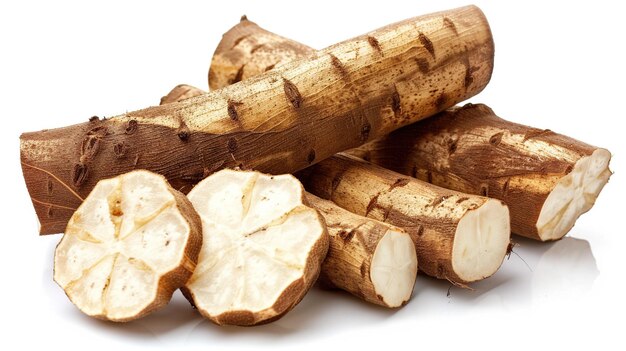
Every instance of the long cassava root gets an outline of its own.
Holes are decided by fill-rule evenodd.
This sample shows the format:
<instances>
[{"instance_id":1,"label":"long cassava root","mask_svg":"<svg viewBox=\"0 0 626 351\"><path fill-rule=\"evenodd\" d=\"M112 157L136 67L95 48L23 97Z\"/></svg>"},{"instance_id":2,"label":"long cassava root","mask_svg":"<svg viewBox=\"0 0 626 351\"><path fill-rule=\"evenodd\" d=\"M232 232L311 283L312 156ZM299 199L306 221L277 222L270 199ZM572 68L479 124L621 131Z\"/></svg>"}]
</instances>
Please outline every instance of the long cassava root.
<instances>
[{"instance_id":1,"label":"long cassava root","mask_svg":"<svg viewBox=\"0 0 626 351\"><path fill-rule=\"evenodd\" d=\"M490 79L493 66L493 41L487 21L478 7L470 6L418 17L394 24L319 51L308 57L282 65L260 76L196 98L128 113L108 119L91 118L89 122L63 128L23 134L20 139L21 162L25 181L41 225L40 234L62 232L71 214L99 180L140 168L163 174L176 189L187 192L191 186L218 169L229 167L251 168L274 174L289 173L306 167L341 151L352 148L445 109L480 92Z\"/></svg>"},{"instance_id":2,"label":"long cassava root","mask_svg":"<svg viewBox=\"0 0 626 351\"><path fill-rule=\"evenodd\" d=\"M366 144L350 153L385 167L449 189L496 198L505 201L510 209L513 233L541 241L560 239L570 230L579 216L591 208L611 173L608 167L610 153L605 149L594 147L577 140L550 131L517 124L499 118L486 106L482 104L451 109L434 117L403 128L379 140ZM230 82L242 80L312 53L314 49L265 30L246 18L225 34L212 59L209 78L209 86L215 90ZM194 94L202 94L201 90L191 88ZM239 45L228 45L238 41Z\"/></svg>"}]
</instances>

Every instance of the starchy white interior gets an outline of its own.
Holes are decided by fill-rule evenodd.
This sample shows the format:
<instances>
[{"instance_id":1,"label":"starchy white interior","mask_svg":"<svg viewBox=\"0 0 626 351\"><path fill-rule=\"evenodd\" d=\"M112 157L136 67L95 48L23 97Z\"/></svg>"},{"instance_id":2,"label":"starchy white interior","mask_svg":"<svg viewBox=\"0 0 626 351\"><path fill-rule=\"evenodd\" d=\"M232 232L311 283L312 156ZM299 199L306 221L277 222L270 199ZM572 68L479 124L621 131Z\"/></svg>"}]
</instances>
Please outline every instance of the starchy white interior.
<instances>
[{"instance_id":1,"label":"starchy white interior","mask_svg":"<svg viewBox=\"0 0 626 351\"><path fill-rule=\"evenodd\" d=\"M387 232L379 241L371 261L370 270L370 277L375 289L376 294L380 296L389 307L399 307L411 297L416 277L418 263L414 244L410 237L407 233L392 230L388 230Z\"/></svg>"},{"instance_id":2,"label":"starchy white interior","mask_svg":"<svg viewBox=\"0 0 626 351\"><path fill-rule=\"evenodd\" d=\"M510 221L508 207L498 200L490 199L481 206L473 210L468 210L458 223L452 249L452 268L462 281L469 282L480 280L490 276L495 273L500 266L505 256L510 240Z\"/></svg>"},{"instance_id":3,"label":"starchy white interior","mask_svg":"<svg viewBox=\"0 0 626 351\"><path fill-rule=\"evenodd\" d=\"M104 180L98 183L69 221L65 234L56 249L54 279L66 292L72 301L86 314L116 320L125 320L133 317L150 305L157 297L159 278L183 264L185 248L190 234L190 226L180 212L164 178L146 171L136 171L112 179Z\"/></svg>"},{"instance_id":4,"label":"starchy white interior","mask_svg":"<svg viewBox=\"0 0 626 351\"><path fill-rule=\"evenodd\" d=\"M203 244L198 264L187 286L197 307L206 315L215 316L232 311L247 311L256 312L272 308L286 288L303 276L311 249L324 233L324 226L316 211L302 204L303 189L297 179L290 175L271 176L252 172L224 170L212 175L201 182L187 195L201 217L203 225Z\"/></svg>"},{"instance_id":5,"label":"starchy white interior","mask_svg":"<svg viewBox=\"0 0 626 351\"><path fill-rule=\"evenodd\" d=\"M574 225L578 217L589 210L594 204L597 197L611 175L609 168L609 163L611 156L607 149L597 149L589 156L583 157L578 160L570 173L560 179L543 204L537 223L537 229L541 240L555 240L564 236Z\"/></svg>"}]
</instances>

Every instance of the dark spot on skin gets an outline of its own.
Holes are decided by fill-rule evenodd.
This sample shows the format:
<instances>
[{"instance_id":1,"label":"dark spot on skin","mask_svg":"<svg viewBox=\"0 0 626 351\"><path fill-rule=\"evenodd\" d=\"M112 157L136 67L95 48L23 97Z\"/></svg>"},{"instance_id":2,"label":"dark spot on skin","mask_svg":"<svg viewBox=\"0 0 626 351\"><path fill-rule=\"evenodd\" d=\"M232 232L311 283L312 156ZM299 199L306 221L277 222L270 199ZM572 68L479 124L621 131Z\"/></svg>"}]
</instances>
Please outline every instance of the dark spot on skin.
<instances>
[{"instance_id":1,"label":"dark spot on skin","mask_svg":"<svg viewBox=\"0 0 626 351\"><path fill-rule=\"evenodd\" d=\"M165 246L168 246L170 244L170 240L168 240L165 242Z\"/></svg>"},{"instance_id":2,"label":"dark spot on skin","mask_svg":"<svg viewBox=\"0 0 626 351\"><path fill-rule=\"evenodd\" d=\"M523 141L524 142L532 138L534 138L543 135L550 135L555 133L548 129L542 130L533 128L526 132L524 136Z\"/></svg>"},{"instance_id":3,"label":"dark spot on skin","mask_svg":"<svg viewBox=\"0 0 626 351\"><path fill-rule=\"evenodd\" d=\"M77 188L84 184L86 180L88 175L88 171L87 166L81 163L76 163L73 168L72 177L72 182Z\"/></svg>"},{"instance_id":4,"label":"dark spot on skin","mask_svg":"<svg viewBox=\"0 0 626 351\"><path fill-rule=\"evenodd\" d=\"M242 103L237 102L230 100L228 102L227 111L230 118L234 121L238 121L239 117L238 115L237 106L241 105Z\"/></svg>"},{"instance_id":5,"label":"dark spot on skin","mask_svg":"<svg viewBox=\"0 0 626 351\"><path fill-rule=\"evenodd\" d=\"M295 108L299 108L302 105L303 99L298 89L295 84L294 84L290 81L284 78L283 77L284 87L284 91L287 98L290 102Z\"/></svg>"},{"instance_id":6,"label":"dark spot on skin","mask_svg":"<svg viewBox=\"0 0 626 351\"><path fill-rule=\"evenodd\" d=\"M242 65L237 71L235 76L233 79L228 82L231 84L233 84L241 81L243 76L244 70L245 65Z\"/></svg>"},{"instance_id":7,"label":"dark spot on skin","mask_svg":"<svg viewBox=\"0 0 626 351\"><path fill-rule=\"evenodd\" d=\"M265 46L265 44L260 44L256 45L251 49L250 54L253 54L258 50Z\"/></svg>"},{"instance_id":8,"label":"dark spot on skin","mask_svg":"<svg viewBox=\"0 0 626 351\"><path fill-rule=\"evenodd\" d=\"M398 93L396 89L392 95L392 110L397 114L401 113L401 102L399 93Z\"/></svg>"},{"instance_id":9,"label":"dark spot on skin","mask_svg":"<svg viewBox=\"0 0 626 351\"><path fill-rule=\"evenodd\" d=\"M264 71L266 72L274 68L275 66L275 64L273 64L268 66L267 66Z\"/></svg>"},{"instance_id":10,"label":"dark spot on skin","mask_svg":"<svg viewBox=\"0 0 626 351\"><path fill-rule=\"evenodd\" d=\"M496 146L500 144L503 134L503 132L500 132L495 134L490 137L489 142L491 145Z\"/></svg>"},{"instance_id":11,"label":"dark spot on skin","mask_svg":"<svg viewBox=\"0 0 626 351\"><path fill-rule=\"evenodd\" d=\"M457 149L457 140L453 139L450 139L448 142L448 151L449 155L452 155Z\"/></svg>"},{"instance_id":12,"label":"dark spot on skin","mask_svg":"<svg viewBox=\"0 0 626 351\"><path fill-rule=\"evenodd\" d=\"M48 206L46 214L47 216L47 218L52 218L54 214L53 212L53 208L50 204L50 206Z\"/></svg>"},{"instance_id":13,"label":"dark spot on skin","mask_svg":"<svg viewBox=\"0 0 626 351\"><path fill-rule=\"evenodd\" d=\"M446 94L444 93L442 93L437 99L435 102L435 106L438 111L443 110L446 106L447 101L448 99Z\"/></svg>"},{"instance_id":14,"label":"dark spot on skin","mask_svg":"<svg viewBox=\"0 0 626 351\"><path fill-rule=\"evenodd\" d=\"M53 191L53 185L52 180L48 177L46 180L46 190L48 195L52 195Z\"/></svg>"},{"instance_id":15,"label":"dark spot on skin","mask_svg":"<svg viewBox=\"0 0 626 351\"><path fill-rule=\"evenodd\" d=\"M116 158L120 158L124 157L127 151L128 147L122 142L115 144L113 148L113 151L116 157Z\"/></svg>"},{"instance_id":16,"label":"dark spot on skin","mask_svg":"<svg viewBox=\"0 0 626 351\"><path fill-rule=\"evenodd\" d=\"M130 120L129 120L125 129L125 134L130 135L134 134L136 131L138 127L138 124L136 120L132 119Z\"/></svg>"},{"instance_id":17,"label":"dark spot on skin","mask_svg":"<svg viewBox=\"0 0 626 351\"><path fill-rule=\"evenodd\" d=\"M360 267L360 271L361 277L365 278L367 275L368 268L366 262L363 262Z\"/></svg>"},{"instance_id":18,"label":"dark spot on skin","mask_svg":"<svg viewBox=\"0 0 626 351\"><path fill-rule=\"evenodd\" d=\"M427 60L422 58L418 58L417 57L416 62L421 73L425 74L429 72L430 66Z\"/></svg>"},{"instance_id":19,"label":"dark spot on skin","mask_svg":"<svg viewBox=\"0 0 626 351\"><path fill-rule=\"evenodd\" d=\"M456 204L459 204L467 200L469 200L469 198L467 197L460 197L456 202Z\"/></svg>"},{"instance_id":20,"label":"dark spot on skin","mask_svg":"<svg viewBox=\"0 0 626 351\"><path fill-rule=\"evenodd\" d=\"M313 149L311 149L307 156L307 162L310 164L314 162L316 155L315 150Z\"/></svg>"},{"instance_id":21,"label":"dark spot on skin","mask_svg":"<svg viewBox=\"0 0 626 351\"><path fill-rule=\"evenodd\" d=\"M502 189L502 196L506 196L509 188L510 178L506 178L508 179L504 182Z\"/></svg>"},{"instance_id":22,"label":"dark spot on skin","mask_svg":"<svg viewBox=\"0 0 626 351\"><path fill-rule=\"evenodd\" d=\"M571 171L572 173L573 167L572 165L568 165L565 170L565 174L569 174Z\"/></svg>"},{"instance_id":23,"label":"dark spot on skin","mask_svg":"<svg viewBox=\"0 0 626 351\"><path fill-rule=\"evenodd\" d=\"M399 178L390 186L389 191L399 187L403 187L409 184L410 180L409 178Z\"/></svg>"},{"instance_id":24,"label":"dark spot on skin","mask_svg":"<svg viewBox=\"0 0 626 351\"><path fill-rule=\"evenodd\" d=\"M371 47L376 51L382 55L383 55L383 52L381 47L380 44L376 38L372 36L368 36L367 39L368 42Z\"/></svg>"},{"instance_id":25,"label":"dark spot on skin","mask_svg":"<svg viewBox=\"0 0 626 351\"><path fill-rule=\"evenodd\" d=\"M362 126L360 136L361 134L361 141L365 141L368 140L371 128L371 124L367 123Z\"/></svg>"},{"instance_id":26,"label":"dark spot on skin","mask_svg":"<svg viewBox=\"0 0 626 351\"><path fill-rule=\"evenodd\" d=\"M232 153L236 152L238 148L238 144L236 139L234 137L230 137L232 138L229 138L227 144L227 148L230 153Z\"/></svg>"},{"instance_id":27,"label":"dark spot on skin","mask_svg":"<svg viewBox=\"0 0 626 351\"><path fill-rule=\"evenodd\" d=\"M95 115L89 118L89 122L98 122L100 120L98 116Z\"/></svg>"},{"instance_id":28,"label":"dark spot on skin","mask_svg":"<svg viewBox=\"0 0 626 351\"><path fill-rule=\"evenodd\" d=\"M344 242L345 243L351 241L356 232L355 229L353 229L349 231L344 230L340 231L338 235Z\"/></svg>"},{"instance_id":29,"label":"dark spot on skin","mask_svg":"<svg viewBox=\"0 0 626 351\"><path fill-rule=\"evenodd\" d=\"M456 27L454 23L449 18L445 17L444 16L443 22L445 27L446 27L453 31L456 36L458 36L459 35Z\"/></svg>"},{"instance_id":30,"label":"dark spot on skin","mask_svg":"<svg viewBox=\"0 0 626 351\"><path fill-rule=\"evenodd\" d=\"M435 58L435 52L433 44L429 38L427 36L420 32L418 38L420 39L419 40L426 50L430 53L433 58Z\"/></svg>"},{"instance_id":31,"label":"dark spot on skin","mask_svg":"<svg viewBox=\"0 0 626 351\"><path fill-rule=\"evenodd\" d=\"M372 197L367 206L365 216L367 216L375 207L376 206L379 195L380 194L378 194L373 197Z\"/></svg>"},{"instance_id":32,"label":"dark spot on skin","mask_svg":"<svg viewBox=\"0 0 626 351\"><path fill-rule=\"evenodd\" d=\"M246 39L249 35L245 35L241 37L240 37L234 41L233 45L232 45L231 49L236 47L240 42Z\"/></svg>"},{"instance_id":33,"label":"dark spot on skin","mask_svg":"<svg viewBox=\"0 0 626 351\"><path fill-rule=\"evenodd\" d=\"M469 66L466 66L466 70L464 80L464 87L467 89L473 82L473 76L471 68Z\"/></svg>"},{"instance_id":34,"label":"dark spot on skin","mask_svg":"<svg viewBox=\"0 0 626 351\"><path fill-rule=\"evenodd\" d=\"M480 190L480 194L483 196L487 197L489 192L488 185L486 184L482 184Z\"/></svg>"},{"instance_id":35,"label":"dark spot on skin","mask_svg":"<svg viewBox=\"0 0 626 351\"><path fill-rule=\"evenodd\" d=\"M424 234L424 227L421 225L419 225L419 228L417 232L417 236L420 237Z\"/></svg>"},{"instance_id":36,"label":"dark spot on skin","mask_svg":"<svg viewBox=\"0 0 626 351\"><path fill-rule=\"evenodd\" d=\"M431 202L430 206L433 207L437 206L447 199L450 196L441 196L437 198L436 198Z\"/></svg>"},{"instance_id":37,"label":"dark spot on skin","mask_svg":"<svg viewBox=\"0 0 626 351\"><path fill-rule=\"evenodd\" d=\"M331 59L331 63L335 69L339 72L343 79L347 79L348 75L348 73L345 67L341 61L335 56L331 54L330 55Z\"/></svg>"}]
</instances>

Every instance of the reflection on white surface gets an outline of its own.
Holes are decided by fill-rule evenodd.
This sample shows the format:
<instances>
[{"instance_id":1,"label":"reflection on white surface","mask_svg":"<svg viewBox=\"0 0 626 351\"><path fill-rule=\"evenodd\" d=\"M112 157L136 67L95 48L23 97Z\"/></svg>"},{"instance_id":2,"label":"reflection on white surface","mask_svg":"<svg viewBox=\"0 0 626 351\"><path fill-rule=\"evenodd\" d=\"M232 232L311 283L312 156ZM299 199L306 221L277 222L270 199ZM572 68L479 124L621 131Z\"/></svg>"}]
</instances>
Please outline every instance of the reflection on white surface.
<instances>
[{"instance_id":1,"label":"reflection on white surface","mask_svg":"<svg viewBox=\"0 0 626 351\"><path fill-rule=\"evenodd\" d=\"M544 303L548 300L558 300L560 304L565 300L577 299L589 293L599 272L588 241L574 238L567 237L550 245L552 245L540 258L532 278L532 284L533 302Z\"/></svg>"},{"instance_id":2,"label":"reflection on white surface","mask_svg":"<svg viewBox=\"0 0 626 351\"><path fill-rule=\"evenodd\" d=\"M579 299L590 291L599 273L590 245L586 240L567 237L555 243L541 243L521 238L513 238L518 244L510 256L494 276L472 285L473 291L453 286L449 282L430 278L423 275L418 276L412 300L403 308L391 310L365 303L341 291L328 291L314 287L292 311L276 322L252 328L241 327L217 326L202 318L179 292L175 293L171 303L161 310L139 320L122 324L99 321L85 316L71 304L52 280L52 269L46 270L43 282L47 289L55 289L56 293L50 294L50 303L54 304L60 319L71 316L74 322L98 333L121 339L137 340L144 342L150 340L157 344L176 345L187 343L195 344L270 345L275 342L302 340L305 335L309 340L329 338L336 334L384 325L389 322L396 323L421 323L425 321L435 321L453 316L467 316L471 318L480 315L490 316L532 309L542 304L571 304L571 299Z\"/></svg>"}]
</instances>

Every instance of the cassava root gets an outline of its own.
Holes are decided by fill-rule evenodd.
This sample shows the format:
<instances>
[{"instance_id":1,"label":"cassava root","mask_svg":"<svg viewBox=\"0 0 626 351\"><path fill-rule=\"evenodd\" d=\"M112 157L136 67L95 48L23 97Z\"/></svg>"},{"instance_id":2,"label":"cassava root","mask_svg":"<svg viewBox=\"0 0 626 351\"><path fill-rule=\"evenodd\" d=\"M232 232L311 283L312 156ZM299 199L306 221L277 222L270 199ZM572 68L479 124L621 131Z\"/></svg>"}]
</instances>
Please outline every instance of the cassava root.
<instances>
[{"instance_id":1,"label":"cassava root","mask_svg":"<svg viewBox=\"0 0 626 351\"><path fill-rule=\"evenodd\" d=\"M274 174L290 173L306 167L341 151L352 148L445 109L480 92L489 81L493 65L493 42L487 21L477 7L469 6L406 20L335 45L302 59L282 65L260 76L193 99L128 113L108 119L91 118L89 122L63 128L23 134L19 139L23 175L44 234L61 232L73 212L99 180L141 168L163 174L176 189L187 192L191 186L218 169L230 167L251 168Z\"/></svg>"},{"instance_id":2,"label":"cassava root","mask_svg":"<svg viewBox=\"0 0 626 351\"><path fill-rule=\"evenodd\" d=\"M590 209L612 173L609 169L610 153L605 149L594 147L577 140L553 132L517 124L499 118L486 106L482 104L451 109L434 117L400 129L394 133L349 152L384 167L447 188L468 193L487 196L503 200L510 208L512 232L526 237L543 241L560 239L570 230L579 216ZM295 59L314 53L314 49L267 31L245 18L225 34L212 59L208 84L214 90L236 81L246 79ZM191 88L194 95L203 94L201 90Z\"/></svg>"}]
</instances>

